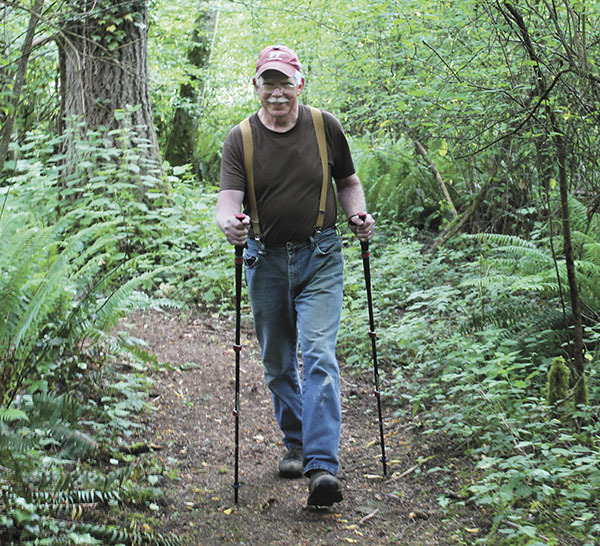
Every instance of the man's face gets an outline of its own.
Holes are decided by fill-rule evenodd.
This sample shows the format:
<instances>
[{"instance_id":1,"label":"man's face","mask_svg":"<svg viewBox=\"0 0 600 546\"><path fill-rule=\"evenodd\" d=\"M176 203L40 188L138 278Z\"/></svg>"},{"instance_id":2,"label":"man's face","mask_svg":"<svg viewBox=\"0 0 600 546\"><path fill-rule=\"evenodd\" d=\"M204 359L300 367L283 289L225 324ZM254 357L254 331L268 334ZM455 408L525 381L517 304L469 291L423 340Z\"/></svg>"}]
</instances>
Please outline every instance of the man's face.
<instances>
[{"instance_id":1,"label":"man's face","mask_svg":"<svg viewBox=\"0 0 600 546\"><path fill-rule=\"evenodd\" d=\"M298 96L301 94L303 87L303 82L299 84L294 77L289 77L277 71L269 70L264 73L258 80L254 82L255 86L263 107L266 112L273 117L286 117L296 108Z\"/></svg>"}]
</instances>

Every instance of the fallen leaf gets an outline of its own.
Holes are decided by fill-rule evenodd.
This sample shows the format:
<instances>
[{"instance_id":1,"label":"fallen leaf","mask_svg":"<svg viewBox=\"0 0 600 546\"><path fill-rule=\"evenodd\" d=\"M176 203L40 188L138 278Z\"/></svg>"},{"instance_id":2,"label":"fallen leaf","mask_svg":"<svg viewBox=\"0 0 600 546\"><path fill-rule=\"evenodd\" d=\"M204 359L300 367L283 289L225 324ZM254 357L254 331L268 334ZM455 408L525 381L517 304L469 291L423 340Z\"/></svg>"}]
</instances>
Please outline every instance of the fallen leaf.
<instances>
[{"instance_id":1,"label":"fallen leaf","mask_svg":"<svg viewBox=\"0 0 600 546\"><path fill-rule=\"evenodd\" d=\"M224 514L229 515L231 514L233 510L232 508L228 508L223 511Z\"/></svg>"},{"instance_id":2,"label":"fallen leaf","mask_svg":"<svg viewBox=\"0 0 600 546\"><path fill-rule=\"evenodd\" d=\"M421 510L415 510L410 513L409 516L410 519L428 519L430 515L426 512Z\"/></svg>"}]
</instances>

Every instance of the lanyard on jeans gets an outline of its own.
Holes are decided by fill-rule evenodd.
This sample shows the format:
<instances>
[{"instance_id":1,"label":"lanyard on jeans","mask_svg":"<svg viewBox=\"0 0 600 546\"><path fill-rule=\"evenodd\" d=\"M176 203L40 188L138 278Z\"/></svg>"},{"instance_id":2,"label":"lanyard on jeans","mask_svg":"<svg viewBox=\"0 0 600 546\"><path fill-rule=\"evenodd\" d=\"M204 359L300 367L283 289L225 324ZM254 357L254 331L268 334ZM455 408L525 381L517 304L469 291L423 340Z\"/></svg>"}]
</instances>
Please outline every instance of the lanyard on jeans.
<instances>
[{"instance_id":1,"label":"lanyard on jeans","mask_svg":"<svg viewBox=\"0 0 600 546\"><path fill-rule=\"evenodd\" d=\"M240 124L242 136L244 159L244 165L247 181L247 185L251 216L251 220L256 241L260 241L261 237L254 182L253 163L253 144L252 135L249 118L245 118ZM320 233L323 227L326 209L328 178L328 161L326 140L322 112L318 109L313 107L309 107L311 112L318 146L322 169L322 182L319 209L314 230L314 234Z\"/></svg>"}]
</instances>

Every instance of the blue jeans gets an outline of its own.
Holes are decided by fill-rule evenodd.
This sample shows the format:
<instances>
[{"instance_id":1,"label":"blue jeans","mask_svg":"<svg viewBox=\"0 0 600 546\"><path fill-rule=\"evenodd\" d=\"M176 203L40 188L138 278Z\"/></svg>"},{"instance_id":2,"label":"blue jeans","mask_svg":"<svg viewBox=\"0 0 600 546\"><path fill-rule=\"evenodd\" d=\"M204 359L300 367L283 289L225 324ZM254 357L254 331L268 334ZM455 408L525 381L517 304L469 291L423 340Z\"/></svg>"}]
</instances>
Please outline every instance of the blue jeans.
<instances>
[{"instance_id":1,"label":"blue jeans","mask_svg":"<svg viewBox=\"0 0 600 546\"><path fill-rule=\"evenodd\" d=\"M305 474L314 469L324 469L335 475L339 467L338 457L341 423L339 369L335 354L336 341L340 320L343 292L343 260L341 252L341 242L334 227L321 233L307 241L298 243L292 242L278 246L264 246L250 239L245 254L245 276L253 312L256 333L261 349L266 381L272 395L276 419L283 434L283 441L287 448L303 448ZM300 345L302 356L302 383L298 371L298 349Z\"/></svg>"}]
</instances>

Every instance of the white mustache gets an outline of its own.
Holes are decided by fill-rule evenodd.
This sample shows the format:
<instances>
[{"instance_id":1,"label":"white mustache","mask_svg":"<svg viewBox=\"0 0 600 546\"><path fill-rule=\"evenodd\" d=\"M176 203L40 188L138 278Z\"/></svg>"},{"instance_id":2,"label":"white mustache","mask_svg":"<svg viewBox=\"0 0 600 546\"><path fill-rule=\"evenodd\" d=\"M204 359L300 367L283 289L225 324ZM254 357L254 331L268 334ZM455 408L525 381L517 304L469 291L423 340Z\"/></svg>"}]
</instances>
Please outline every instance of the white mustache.
<instances>
[{"instance_id":1,"label":"white mustache","mask_svg":"<svg viewBox=\"0 0 600 546\"><path fill-rule=\"evenodd\" d=\"M271 104L286 103L290 100L284 97L272 97L268 99L267 98L267 102Z\"/></svg>"}]
</instances>

